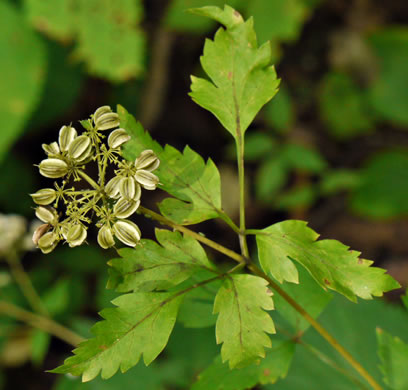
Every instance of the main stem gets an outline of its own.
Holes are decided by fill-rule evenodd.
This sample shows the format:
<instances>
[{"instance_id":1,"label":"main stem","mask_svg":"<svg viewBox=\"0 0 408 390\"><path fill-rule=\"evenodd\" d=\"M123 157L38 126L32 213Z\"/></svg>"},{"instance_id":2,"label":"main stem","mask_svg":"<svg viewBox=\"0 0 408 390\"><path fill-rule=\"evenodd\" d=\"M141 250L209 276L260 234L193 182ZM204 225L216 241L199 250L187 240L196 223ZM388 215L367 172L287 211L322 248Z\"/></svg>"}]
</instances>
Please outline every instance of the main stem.
<instances>
[{"instance_id":1,"label":"main stem","mask_svg":"<svg viewBox=\"0 0 408 390\"><path fill-rule=\"evenodd\" d=\"M307 321L311 324L311 325L351 366L371 385L374 390L384 390L367 371L353 357L331 334L308 313L273 280L268 276L254 264L248 264L248 257L237 253L199 234L183 226L177 224L153 211L140 206L138 210L145 215L154 219L161 223L166 225L194 238L198 241L212 248L242 264L246 263L248 268L251 272L267 281L273 289Z\"/></svg>"},{"instance_id":2,"label":"main stem","mask_svg":"<svg viewBox=\"0 0 408 390\"><path fill-rule=\"evenodd\" d=\"M244 137L241 132L239 119L237 119L237 137L236 141L237 153L237 159L239 180L240 200L239 208L240 214L240 226L239 239L241 251L242 255L246 258L249 258L249 254L246 236L245 232L246 228L245 217L245 184L244 161Z\"/></svg>"}]
</instances>

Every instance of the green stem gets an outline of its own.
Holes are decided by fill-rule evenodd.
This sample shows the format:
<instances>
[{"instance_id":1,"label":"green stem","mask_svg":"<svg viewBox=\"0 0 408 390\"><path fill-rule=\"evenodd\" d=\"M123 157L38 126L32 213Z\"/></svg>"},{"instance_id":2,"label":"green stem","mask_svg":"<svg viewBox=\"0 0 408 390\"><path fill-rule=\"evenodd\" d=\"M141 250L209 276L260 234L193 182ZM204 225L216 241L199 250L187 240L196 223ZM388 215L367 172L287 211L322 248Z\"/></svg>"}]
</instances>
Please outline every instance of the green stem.
<instances>
[{"instance_id":1,"label":"green stem","mask_svg":"<svg viewBox=\"0 0 408 390\"><path fill-rule=\"evenodd\" d=\"M241 253L244 257L249 258L249 254L246 236L245 233L245 184L244 161L244 138L241 132L239 118L237 121L237 138L236 142L237 152L237 159L239 180L240 202L239 208L240 214L240 223L239 240L241 249Z\"/></svg>"},{"instance_id":2,"label":"green stem","mask_svg":"<svg viewBox=\"0 0 408 390\"><path fill-rule=\"evenodd\" d=\"M80 336L69 329L57 323L48 317L32 313L13 304L4 301L0 301L0 313L9 316L26 323L33 327L53 335L75 347L85 339Z\"/></svg>"},{"instance_id":3,"label":"green stem","mask_svg":"<svg viewBox=\"0 0 408 390\"><path fill-rule=\"evenodd\" d=\"M48 316L49 314L40 297L36 291L30 279L24 269L16 253L12 251L6 258L10 268L11 273L19 286L23 294L34 311L43 315Z\"/></svg>"},{"instance_id":4,"label":"green stem","mask_svg":"<svg viewBox=\"0 0 408 390\"><path fill-rule=\"evenodd\" d=\"M78 170L78 174L92 186L95 190L99 191L100 189L99 185L90 177L84 172L82 170Z\"/></svg>"},{"instance_id":5,"label":"green stem","mask_svg":"<svg viewBox=\"0 0 408 390\"><path fill-rule=\"evenodd\" d=\"M240 228L237 226L229 216L229 215L225 213L222 209L217 209L218 216L236 233L239 235L241 232Z\"/></svg>"},{"instance_id":6,"label":"green stem","mask_svg":"<svg viewBox=\"0 0 408 390\"><path fill-rule=\"evenodd\" d=\"M100 186L103 188L105 184L105 177L108 160L108 159L107 155L104 155L103 162L102 170L101 171L99 177Z\"/></svg>"},{"instance_id":7,"label":"green stem","mask_svg":"<svg viewBox=\"0 0 408 390\"><path fill-rule=\"evenodd\" d=\"M194 238L198 241L220 252L241 264L246 264L248 269L255 275L265 279L273 289L315 329L366 381L371 385L374 390L384 390L375 380L353 357L344 347L340 345L336 339L321 325L308 313L273 280L268 276L254 264L249 261L248 257L239 254L183 226L174 223L168 219L153 211L139 206L139 211L161 223L171 227L181 232Z\"/></svg>"},{"instance_id":8,"label":"green stem","mask_svg":"<svg viewBox=\"0 0 408 390\"><path fill-rule=\"evenodd\" d=\"M246 259L241 255L213 241L208 239L202 235L182 226L177 224L157 213L153 211L142 206L139 206L138 211L145 215L154 219L162 224L169 226L182 233L190 236L221 253L231 258L240 263L245 263Z\"/></svg>"}]
</instances>

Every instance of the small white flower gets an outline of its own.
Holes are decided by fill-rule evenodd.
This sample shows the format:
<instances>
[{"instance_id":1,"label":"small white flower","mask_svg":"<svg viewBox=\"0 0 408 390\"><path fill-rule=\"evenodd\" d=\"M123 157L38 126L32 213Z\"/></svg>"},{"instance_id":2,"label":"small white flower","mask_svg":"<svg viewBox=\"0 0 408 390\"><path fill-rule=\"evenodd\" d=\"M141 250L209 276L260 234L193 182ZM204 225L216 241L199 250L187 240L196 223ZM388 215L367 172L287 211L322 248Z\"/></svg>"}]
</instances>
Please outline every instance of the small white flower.
<instances>
[{"instance_id":1,"label":"small white flower","mask_svg":"<svg viewBox=\"0 0 408 390\"><path fill-rule=\"evenodd\" d=\"M67 175L68 171L68 167L67 163L60 159L52 158L47 158L49 159L42 160L40 164L39 165L39 170L42 175L48 178L59 178L64 176Z\"/></svg>"},{"instance_id":2,"label":"small white flower","mask_svg":"<svg viewBox=\"0 0 408 390\"><path fill-rule=\"evenodd\" d=\"M115 243L112 230L109 226L105 225L100 228L98 233L97 240L99 244L103 249L107 249L113 246Z\"/></svg>"},{"instance_id":3,"label":"small white flower","mask_svg":"<svg viewBox=\"0 0 408 390\"><path fill-rule=\"evenodd\" d=\"M140 240L141 235L140 230L137 225L132 222L128 220L121 220L116 222L113 226L113 231L115 235L120 241L126 245L133 247L137 245Z\"/></svg>"}]
</instances>

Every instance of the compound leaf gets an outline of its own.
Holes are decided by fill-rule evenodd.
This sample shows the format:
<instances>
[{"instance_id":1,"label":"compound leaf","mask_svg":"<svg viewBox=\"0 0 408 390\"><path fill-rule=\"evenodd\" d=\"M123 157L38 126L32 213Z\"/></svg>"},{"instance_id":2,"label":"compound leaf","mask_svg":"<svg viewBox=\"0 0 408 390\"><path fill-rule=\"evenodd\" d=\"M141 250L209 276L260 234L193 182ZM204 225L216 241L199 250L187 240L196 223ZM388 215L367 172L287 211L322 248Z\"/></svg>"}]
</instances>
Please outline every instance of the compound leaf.
<instances>
[{"instance_id":1,"label":"compound leaf","mask_svg":"<svg viewBox=\"0 0 408 390\"><path fill-rule=\"evenodd\" d=\"M127 248L123 248L118 251L122 258L111 259L108 264L112 267L111 276L108 282L108 288L115 288L119 292L140 291L151 291L155 289L165 289L178 284L189 278L193 273L200 269L213 270L213 266L209 261L204 250L196 240L188 236L184 236L177 232L161 229L156 229L156 237L159 244L152 240L146 239L142 239L140 244L133 249Z\"/></svg>"},{"instance_id":2,"label":"compound leaf","mask_svg":"<svg viewBox=\"0 0 408 390\"><path fill-rule=\"evenodd\" d=\"M271 293L267 288L267 281L261 278L251 275L232 275L226 279L217 294L214 304L214 313L218 313L218 317L216 325L216 339L218 344L223 343L221 350L222 361L224 362L228 360L230 368L240 368L253 362L265 355L264 347L271 347L271 341L269 337L266 333L275 333L275 328L271 316L263 310L271 310L274 308Z\"/></svg>"},{"instance_id":3,"label":"compound leaf","mask_svg":"<svg viewBox=\"0 0 408 390\"><path fill-rule=\"evenodd\" d=\"M166 199L159 205L161 213L178 224L193 224L217 217L221 210L221 184L219 171L210 158L206 163L202 157L187 146L182 153L168 145L164 148L154 141L143 128L122 106L118 106L118 111L121 121L121 126L128 131L132 138L126 145L124 149L124 154L127 159L134 160L144 149L153 149L161 161L160 167L155 172L160 180L160 188L178 199Z\"/></svg>"},{"instance_id":4,"label":"compound leaf","mask_svg":"<svg viewBox=\"0 0 408 390\"><path fill-rule=\"evenodd\" d=\"M243 390L252 388L258 384L274 383L280 378L284 378L287 373L295 351L295 343L287 341L275 346L267 352L266 357L259 364L255 364L239 369L231 370L227 364L223 363L219 355L212 364L201 373L197 382L192 386L192 390Z\"/></svg>"},{"instance_id":5,"label":"compound leaf","mask_svg":"<svg viewBox=\"0 0 408 390\"><path fill-rule=\"evenodd\" d=\"M124 372L138 363L142 354L145 364L149 365L160 353L164 349L174 325L182 296L176 293L166 293L151 292L147 293L134 293L122 295L111 302L118 307L103 310L100 314L105 320L96 324L92 330L96 337L80 344L78 348L73 351L75 355L65 360L63 365L51 371L55 373L70 373L74 375L81 375L84 382L92 380L101 372L101 378L107 379L113 376L119 368Z\"/></svg>"},{"instance_id":6,"label":"compound leaf","mask_svg":"<svg viewBox=\"0 0 408 390\"><path fill-rule=\"evenodd\" d=\"M313 277L324 289L329 288L342 294L352 301L356 301L356 296L366 299L370 299L374 296L380 296L385 292L399 287L398 283L381 268L371 267L372 261L359 258L360 253L352 250L338 241L334 240L317 240L319 234L307 227L304 221L289 220L272 225L258 232L256 239L259 253L259 258L262 268L280 282L286 281L298 283L298 272L293 260L297 261L306 268Z\"/></svg>"},{"instance_id":7,"label":"compound leaf","mask_svg":"<svg viewBox=\"0 0 408 390\"><path fill-rule=\"evenodd\" d=\"M217 31L213 40L206 40L203 56L201 58L201 65L212 81L192 76L191 92L190 96L199 105L213 113L226 129L237 139L242 136L260 109L276 94L279 83L274 67L269 64L271 60L271 47L269 43L258 47L252 18L245 22L240 14L226 4L224 10L217 7L211 6L195 9L192 12L214 19L224 25L227 29L221 28Z\"/></svg>"},{"instance_id":8,"label":"compound leaf","mask_svg":"<svg viewBox=\"0 0 408 390\"><path fill-rule=\"evenodd\" d=\"M408 377L406 372L408 365L408 344L404 343L400 338L394 337L387 332L377 327L378 354L380 358L381 362L380 368L384 375L384 382L394 390L403 390L408 388Z\"/></svg>"}]
</instances>

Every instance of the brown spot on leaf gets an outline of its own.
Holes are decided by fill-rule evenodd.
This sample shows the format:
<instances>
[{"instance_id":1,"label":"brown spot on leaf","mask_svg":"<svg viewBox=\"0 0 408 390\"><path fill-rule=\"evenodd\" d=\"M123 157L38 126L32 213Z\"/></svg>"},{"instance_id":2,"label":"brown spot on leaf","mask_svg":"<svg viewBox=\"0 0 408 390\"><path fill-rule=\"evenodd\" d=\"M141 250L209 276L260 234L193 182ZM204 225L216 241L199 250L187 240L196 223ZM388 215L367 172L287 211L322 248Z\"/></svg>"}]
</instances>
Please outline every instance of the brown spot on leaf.
<instances>
[{"instance_id":1,"label":"brown spot on leaf","mask_svg":"<svg viewBox=\"0 0 408 390\"><path fill-rule=\"evenodd\" d=\"M360 258L358 258L358 264L363 264L363 260Z\"/></svg>"},{"instance_id":2,"label":"brown spot on leaf","mask_svg":"<svg viewBox=\"0 0 408 390\"><path fill-rule=\"evenodd\" d=\"M327 279L325 277L324 282L326 285L331 285L331 282Z\"/></svg>"},{"instance_id":3,"label":"brown spot on leaf","mask_svg":"<svg viewBox=\"0 0 408 390\"><path fill-rule=\"evenodd\" d=\"M227 76L230 81L232 78L232 72L231 71L227 73L229 74Z\"/></svg>"},{"instance_id":4,"label":"brown spot on leaf","mask_svg":"<svg viewBox=\"0 0 408 390\"><path fill-rule=\"evenodd\" d=\"M271 372L269 369L265 369L263 372L263 375L267 377L270 376Z\"/></svg>"},{"instance_id":5,"label":"brown spot on leaf","mask_svg":"<svg viewBox=\"0 0 408 390\"><path fill-rule=\"evenodd\" d=\"M236 10L234 10L234 16L238 18L242 17L241 16L241 14Z\"/></svg>"},{"instance_id":6,"label":"brown spot on leaf","mask_svg":"<svg viewBox=\"0 0 408 390\"><path fill-rule=\"evenodd\" d=\"M99 348L100 349L103 351L107 350L108 347L105 345L100 345Z\"/></svg>"}]
</instances>

